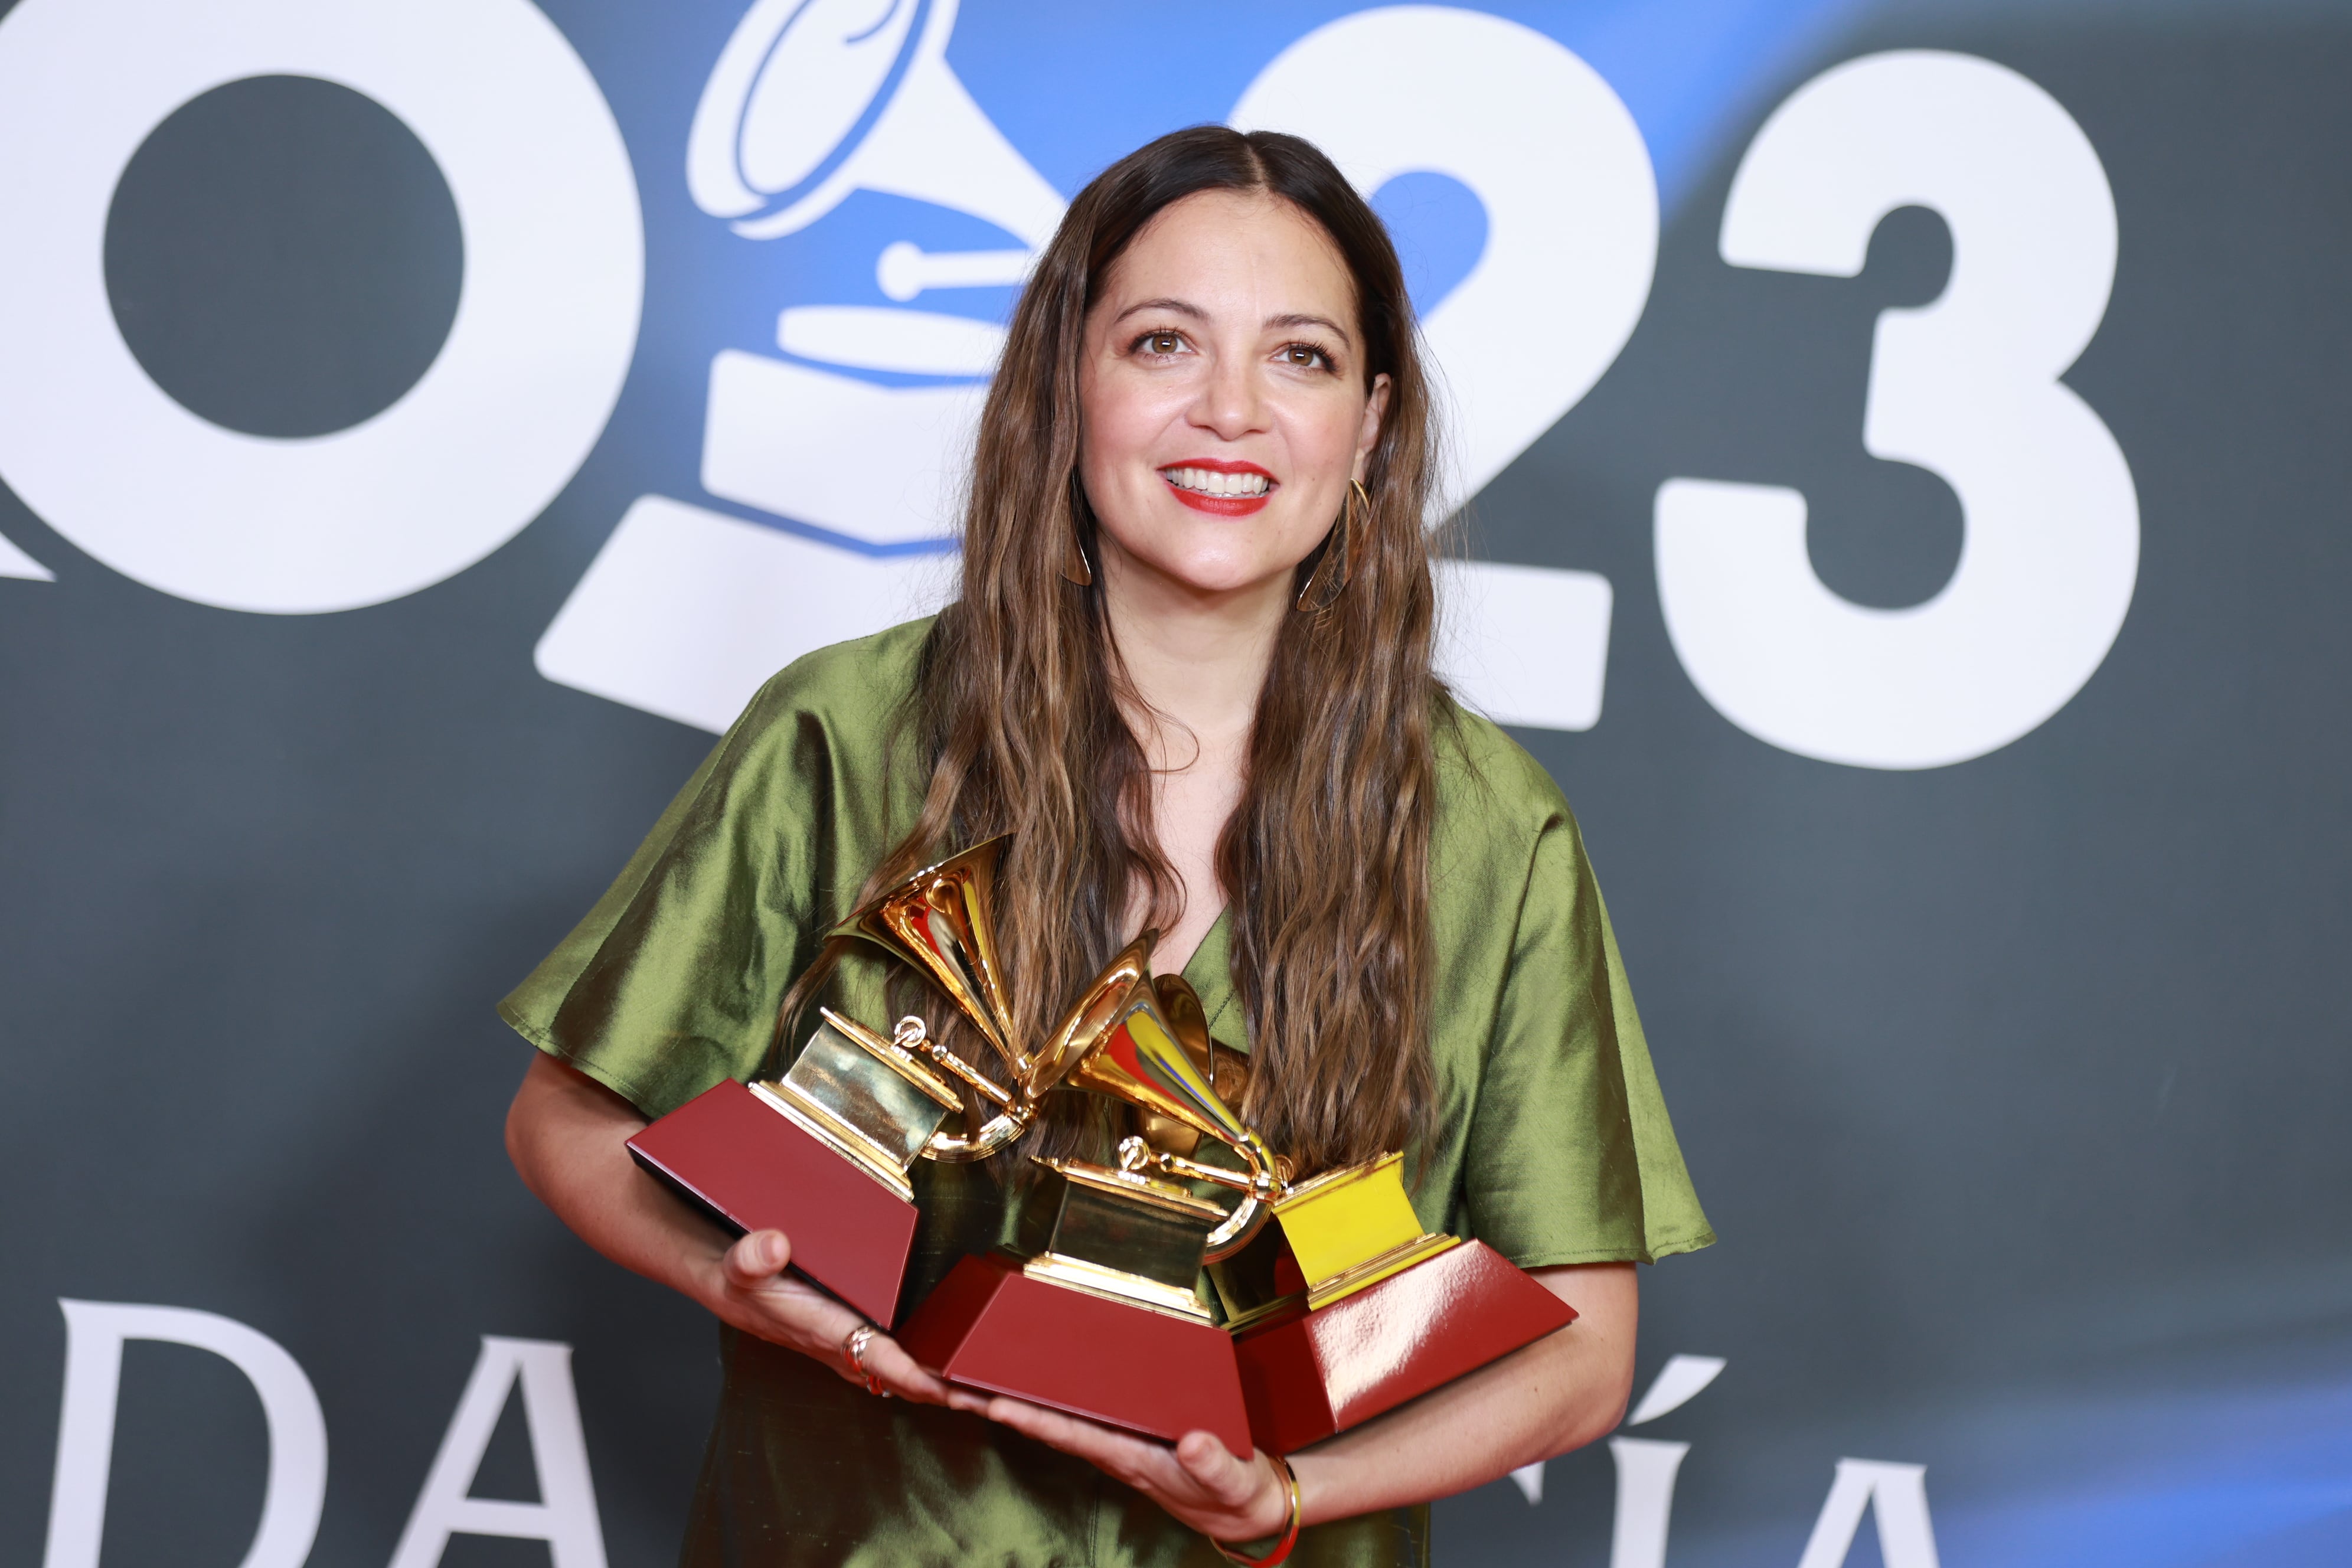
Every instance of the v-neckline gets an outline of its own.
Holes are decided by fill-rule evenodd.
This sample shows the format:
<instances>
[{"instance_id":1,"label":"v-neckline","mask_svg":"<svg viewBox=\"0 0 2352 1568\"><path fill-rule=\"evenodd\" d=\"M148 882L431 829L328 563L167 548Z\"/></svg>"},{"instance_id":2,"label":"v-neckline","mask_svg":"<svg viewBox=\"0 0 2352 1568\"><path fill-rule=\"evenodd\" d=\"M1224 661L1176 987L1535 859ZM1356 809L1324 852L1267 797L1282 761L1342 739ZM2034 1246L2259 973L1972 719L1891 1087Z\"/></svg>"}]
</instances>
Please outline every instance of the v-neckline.
<instances>
[{"instance_id":1,"label":"v-neckline","mask_svg":"<svg viewBox=\"0 0 2352 1568\"><path fill-rule=\"evenodd\" d=\"M1230 970L1230 904L1221 910L1180 973L1199 996L1209 1032L1218 1044L1247 1055L1249 1046L1246 1025L1235 1006Z\"/></svg>"}]
</instances>

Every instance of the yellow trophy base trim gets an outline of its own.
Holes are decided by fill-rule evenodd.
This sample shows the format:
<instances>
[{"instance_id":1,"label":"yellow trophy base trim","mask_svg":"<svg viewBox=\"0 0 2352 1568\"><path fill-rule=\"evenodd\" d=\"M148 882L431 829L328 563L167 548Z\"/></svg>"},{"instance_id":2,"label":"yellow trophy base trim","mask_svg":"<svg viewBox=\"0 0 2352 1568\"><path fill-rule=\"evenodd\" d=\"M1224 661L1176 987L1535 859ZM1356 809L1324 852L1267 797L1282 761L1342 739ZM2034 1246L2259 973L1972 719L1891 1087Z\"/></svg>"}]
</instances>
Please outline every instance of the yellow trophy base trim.
<instances>
[{"instance_id":1,"label":"yellow trophy base trim","mask_svg":"<svg viewBox=\"0 0 2352 1568\"><path fill-rule=\"evenodd\" d=\"M1213 1321L1212 1315L1197 1295L1163 1283L1048 1251L1024 1262L1023 1272L1028 1277L1182 1320L1205 1323Z\"/></svg>"},{"instance_id":2,"label":"yellow trophy base trim","mask_svg":"<svg viewBox=\"0 0 2352 1568\"><path fill-rule=\"evenodd\" d=\"M1318 1310L1369 1287L1459 1245L1458 1237L1429 1232L1311 1286L1307 1295L1309 1310Z\"/></svg>"},{"instance_id":3,"label":"yellow trophy base trim","mask_svg":"<svg viewBox=\"0 0 2352 1568\"><path fill-rule=\"evenodd\" d=\"M1228 1317L1223 1326L1237 1335L1260 1322L1287 1311L1303 1302L1308 1310L1321 1309L1460 1245L1460 1237L1433 1232L1420 1236L1320 1282L1306 1291L1285 1294Z\"/></svg>"},{"instance_id":4,"label":"yellow trophy base trim","mask_svg":"<svg viewBox=\"0 0 2352 1568\"><path fill-rule=\"evenodd\" d=\"M1402 1186L1401 1152L1367 1164L1332 1171L1298 1184L1271 1205L1310 1289L1323 1289L1328 1282L1353 1278L1360 1269L1377 1265L1399 1248L1416 1244L1425 1234Z\"/></svg>"},{"instance_id":5,"label":"yellow trophy base trim","mask_svg":"<svg viewBox=\"0 0 2352 1568\"><path fill-rule=\"evenodd\" d=\"M902 1166L887 1152L785 1080L763 1080L749 1085L753 1093L804 1131L846 1159L903 1201L913 1202L913 1194Z\"/></svg>"}]
</instances>

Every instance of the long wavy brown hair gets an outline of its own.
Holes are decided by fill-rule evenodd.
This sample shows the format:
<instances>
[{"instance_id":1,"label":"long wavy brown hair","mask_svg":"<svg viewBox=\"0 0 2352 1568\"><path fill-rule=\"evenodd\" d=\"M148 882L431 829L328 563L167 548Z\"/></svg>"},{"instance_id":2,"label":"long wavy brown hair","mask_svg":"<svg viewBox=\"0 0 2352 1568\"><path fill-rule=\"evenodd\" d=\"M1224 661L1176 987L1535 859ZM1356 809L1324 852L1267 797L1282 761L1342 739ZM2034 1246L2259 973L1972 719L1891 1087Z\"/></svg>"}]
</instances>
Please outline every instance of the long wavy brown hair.
<instances>
[{"instance_id":1,"label":"long wavy brown hair","mask_svg":"<svg viewBox=\"0 0 2352 1568\"><path fill-rule=\"evenodd\" d=\"M1080 370L1086 316L1122 254L1157 213L1200 191L1265 193L1319 223L1353 277L1366 378L1390 376L1390 399L1346 549L1347 584L1325 611L1285 616L1249 738L1244 793L1216 846L1216 870L1229 902L1232 972L1251 1032L1253 1070L1244 1114L1307 1173L1398 1149L1424 1127L1433 1093L1427 1040L1433 964L1427 865L1434 803L1433 730L1451 710L1432 671L1434 597L1424 519L1434 478L1433 426L1412 310L1395 251L1380 219L1326 156L1298 137L1202 125L1161 137L1108 168L1076 198L1021 297L981 421L962 535L961 596L935 622L907 715L932 772L918 823L869 877L862 900L947 854L999 833L1013 835L997 883L1000 948L1025 1038L1037 1041L1129 934L1122 929L1139 890L1148 896L1146 924L1166 928L1179 913L1180 884L1152 835L1150 767L1124 710L1143 710L1109 633L1101 587L1065 580L1074 540L1093 558L1096 521L1080 482ZM1043 1149L1076 1150L1094 1141L1101 1115L1062 1095Z\"/></svg>"}]
</instances>

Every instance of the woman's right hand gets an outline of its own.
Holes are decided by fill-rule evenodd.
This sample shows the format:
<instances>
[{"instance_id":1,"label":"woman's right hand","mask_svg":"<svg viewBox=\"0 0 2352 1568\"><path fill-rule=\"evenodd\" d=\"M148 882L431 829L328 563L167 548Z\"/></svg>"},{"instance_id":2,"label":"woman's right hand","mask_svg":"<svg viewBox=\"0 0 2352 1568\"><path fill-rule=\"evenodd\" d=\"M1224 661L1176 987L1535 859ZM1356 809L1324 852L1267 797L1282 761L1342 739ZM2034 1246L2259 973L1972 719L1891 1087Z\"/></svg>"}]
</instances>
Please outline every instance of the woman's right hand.
<instances>
[{"instance_id":1,"label":"woman's right hand","mask_svg":"<svg viewBox=\"0 0 2352 1568\"><path fill-rule=\"evenodd\" d=\"M808 1355L853 1384L866 1384L848 1356L847 1341L867 1319L786 1269L792 1253L787 1237L778 1230L762 1230L745 1235L719 1258L704 1304L737 1329ZM863 1354L864 1365L887 1392L911 1401L974 1412L985 1411L986 1397L952 1387L921 1368L888 1334L877 1331L869 1338Z\"/></svg>"},{"instance_id":2,"label":"woman's right hand","mask_svg":"<svg viewBox=\"0 0 2352 1568\"><path fill-rule=\"evenodd\" d=\"M633 1105L611 1089L551 1056L536 1053L509 1112L508 1147L525 1184L582 1237L609 1258L694 1299L737 1329L808 1355L851 1382L865 1384L847 1356L847 1340L866 1321L852 1309L785 1270L792 1253L786 1236L772 1229L752 1233L728 1246L717 1227L635 1167L626 1141L647 1124ZM885 1390L910 1400L978 1412L987 1402L925 1373L895 1342L878 1331L866 1342L863 1360Z\"/></svg>"}]
</instances>

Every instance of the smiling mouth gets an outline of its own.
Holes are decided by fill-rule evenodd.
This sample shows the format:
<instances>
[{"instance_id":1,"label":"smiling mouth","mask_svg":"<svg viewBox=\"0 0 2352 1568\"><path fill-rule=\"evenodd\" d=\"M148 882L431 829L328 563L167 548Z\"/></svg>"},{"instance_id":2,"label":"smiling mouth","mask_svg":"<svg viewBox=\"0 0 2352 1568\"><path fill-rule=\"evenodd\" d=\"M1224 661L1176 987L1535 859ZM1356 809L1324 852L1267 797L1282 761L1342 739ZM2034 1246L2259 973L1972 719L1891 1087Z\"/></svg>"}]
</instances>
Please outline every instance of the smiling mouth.
<instances>
[{"instance_id":1,"label":"smiling mouth","mask_svg":"<svg viewBox=\"0 0 2352 1568\"><path fill-rule=\"evenodd\" d=\"M1241 517L1254 514L1265 507L1280 483L1256 466L1207 466L1198 463L1180 463L1156 470L1176 500L1193 510L1219 517Z\"/></svg>"},{"instance_id":2,"label":"smiling mouth","mask_svg":"<svg viewBox=\"0 0 2352 1568\"><path fill-rule=\"evenodd\" d=\"M1270 477L1261 472L1228 472L1186 465L1159 469L1163 479L1179 490L1222 499L1258 499L1267 495L1275 485Z\"/></svg>"}]
</instances>

